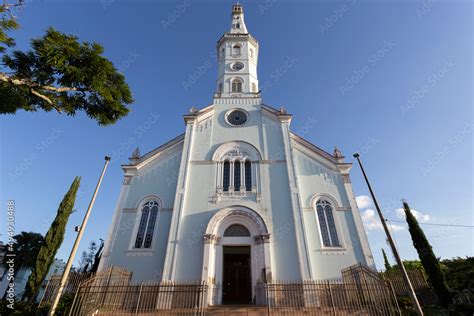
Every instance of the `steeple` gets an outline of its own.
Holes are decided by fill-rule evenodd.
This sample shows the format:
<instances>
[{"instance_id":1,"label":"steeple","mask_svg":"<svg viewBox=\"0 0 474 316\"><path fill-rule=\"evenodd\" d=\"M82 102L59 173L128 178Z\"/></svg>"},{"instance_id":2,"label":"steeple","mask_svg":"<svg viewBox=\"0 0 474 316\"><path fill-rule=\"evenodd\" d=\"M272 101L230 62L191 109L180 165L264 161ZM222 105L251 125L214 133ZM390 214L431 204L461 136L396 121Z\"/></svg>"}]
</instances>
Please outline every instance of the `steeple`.
<instances>
[{"instance_id":1,"label":"steeple","mask_svg":"<svg viewBox=\"0 0 474 316\"><path fill-rule=\"evenodd\" d=\"M217 92L215 97L225 97L229 98L240 97L259 97L259 93L257 69L259 44L253 36L249 34L244 19L244 12L241 4L232 5L231 24L230 31L225 33L220 39L217 44L218 66Z\"/></svg>"},{"instance_id":2,"label":"steeple","mask_svg":"<svg viewBox=\"0 0 474 316\"><path fill-rule=\"evenodd\" d=\"M232 20L231 29L230 33L237 34L244 34L248 33L245 23L244 18L243 8L241 4L234 4L232 8Z\"/></svg>"}]
</instances>

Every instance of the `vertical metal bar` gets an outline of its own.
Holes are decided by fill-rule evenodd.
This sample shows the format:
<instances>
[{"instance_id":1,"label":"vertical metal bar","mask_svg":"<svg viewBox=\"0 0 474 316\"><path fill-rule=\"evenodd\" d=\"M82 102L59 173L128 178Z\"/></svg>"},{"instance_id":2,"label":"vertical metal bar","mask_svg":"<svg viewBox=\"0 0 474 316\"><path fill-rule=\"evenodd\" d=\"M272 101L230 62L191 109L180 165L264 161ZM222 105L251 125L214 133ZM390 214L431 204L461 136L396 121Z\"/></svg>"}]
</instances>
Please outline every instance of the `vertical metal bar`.
<instances>
[{"instance_id":1,"label":"vertical metal bar","mask_svg":"<svg viewBox=\"0 0 474 316\"><path fill-rule=\"evenodd\" d=\"M135 313L137 315L139 311L140 300L141 298L142 290L143 286L143 282L141 282L140 287L139 293L138 296L136 308Z\"/></svg>"},{"instance_id":2,"label":"vertical metal bar","mask_svg":"<svg viewBox=\"0 0 474 316\"><path fill-rule=\"evenodd\" d=\"M330 297L332 309L333 315L336 315L335 305L333 297L333 295L330 282L328 281L327 283Z\"/></svg>"}]
</instances>

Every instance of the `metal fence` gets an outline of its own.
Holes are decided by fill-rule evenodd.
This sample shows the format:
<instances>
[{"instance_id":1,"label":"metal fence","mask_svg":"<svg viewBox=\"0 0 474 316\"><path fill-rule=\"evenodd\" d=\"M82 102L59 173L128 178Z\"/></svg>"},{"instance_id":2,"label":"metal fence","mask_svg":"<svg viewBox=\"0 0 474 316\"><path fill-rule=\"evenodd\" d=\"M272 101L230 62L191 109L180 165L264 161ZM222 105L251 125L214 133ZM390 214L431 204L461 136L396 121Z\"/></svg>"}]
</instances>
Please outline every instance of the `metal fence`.
<instances>
[{"instance_id":1,"label":"metal fence","mask_svg":"<svg viewBox=\"0 0 474 316\"><path fill-rule=\"evenodd\" d=\"M111 266L106 270L99 273L87 273L71 272L69 275L62 293L62 296L69 294L74 296L80 285L86 283L86 281L93 279L97 282L101 280L106 283L110 280L124 280L129 283L132 273L127 271L119 267ZM60 282L62 275L60 274L51 275L51 276L46 285L45 290L40 300L39 307L42 307L51 304L59 288Z\"/></svg>"},{"instance_id":2,"label":"metal fence","mask_svg":"<svg viewBox=\"0 0 474 316\"><path fill-rule=\"evenodd\" d=\"M157 315L204 315L204 309L206 305L207 291L207 286L204 282L194 283L164 282L151 282L136 284L119 284L115 282L107 284L91 280L80 286L77 292L69 315L134 315L151 313Z\"/></svg>"},{"instance_id":3,"label":"metal fence","mask_svg":"<svg viewBox=\"0 0 474 316\"><path fill-rule=\"evenodd\" d=\"M385 282L377 283L346 283L341 280L334 280L330 281L274 281L268 284L258 284L257 295L265 295L266 297L257 297L257 303L266 302L269 314L274 315L352 315L400 315L400 311L398 307L396 299L389 285Z\"/></svg>"}]
</instances>

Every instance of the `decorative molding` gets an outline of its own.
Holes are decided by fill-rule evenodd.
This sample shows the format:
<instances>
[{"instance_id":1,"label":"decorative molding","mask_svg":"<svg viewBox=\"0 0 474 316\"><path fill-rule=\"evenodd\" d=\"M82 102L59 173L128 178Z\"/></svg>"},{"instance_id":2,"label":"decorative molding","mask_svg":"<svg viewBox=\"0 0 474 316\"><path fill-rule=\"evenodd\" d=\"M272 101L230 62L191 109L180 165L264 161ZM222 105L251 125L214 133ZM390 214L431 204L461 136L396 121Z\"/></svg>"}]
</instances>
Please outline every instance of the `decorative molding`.
<instances>
[{"instance_id":1,"label":"decorative molding","mask_svg":"<svg viewBox=\"0 0 474 316\"><path fill-rule=\"evenodd\" d=\"M131 185L131 183L133 178L134 177L130 175L126 175L124 176L123 185Z\"/></svg>"},{"instance_id":2,"label":"decorative molding","mask_svg":"<svg viewBox=\"0 0 474 316\"><path fill-rule=\"evenodd\" d=\"M285 163L288 161L284 160L261 160L260 163L263 164L272 164L281 163Z\"/></svg>"},{"instance_id":3,"label":"decorative molding","mask_svg":"<svg viewBox=\"0 0 474 316\"><path fill-rule=\"evenodd\" d=\"M213 234L206 234L203 236L204 244L217 244L220 240L221 238Z\"/></svg>"},{"instance_id":4,"label":"decorative molding","mask_svg":"<svg viewBox=\"0 0 474 316\"><path fill-rule=\"evenodd\" d=\"M152 256L154 255L154 251L151 249L143 249L139 248L141 249L132 249L125 251L126 256Z\"/></svg>"},{"instance_id":5,"label":"decorative molding","mask_svg":"<svg viewBox=\"0 0 474 316\"><path fill-rule=\"evenodd\" d=\"M261 235L255 236L254 238L256 245L267 243L270 243L270 234L263 234Z\"/></svg>"},{"instance_id":6,"label":"decorative molding","mask_svg":"<svg viewBox=\"0 0 474 316\"><path fill-rule=\"evenodd\" d=\"M137 210L137 208L123 208L123 212L136 212Z\"/></svg>"},{"instance_id":7,"label":"decorative molding","mask_svg":"<svg viewBox=\"0 0 474 316\"><path fill-rule=\"evenodd\" d=\"M335 210L338 211L350 211L352 210L350 206L343 206L341 207L336 207Z\"/></svg>"},{"instance_id":8,"label":"decorative molding","mask_svg":"<svg viewBox=\"0 0 474 316\"><path fill-rule=\"evenodd\" d=\"M342 176L343 183L351 183L350 175L348 174L344 174L340 175Z\"/></svg>"}]
</instances>

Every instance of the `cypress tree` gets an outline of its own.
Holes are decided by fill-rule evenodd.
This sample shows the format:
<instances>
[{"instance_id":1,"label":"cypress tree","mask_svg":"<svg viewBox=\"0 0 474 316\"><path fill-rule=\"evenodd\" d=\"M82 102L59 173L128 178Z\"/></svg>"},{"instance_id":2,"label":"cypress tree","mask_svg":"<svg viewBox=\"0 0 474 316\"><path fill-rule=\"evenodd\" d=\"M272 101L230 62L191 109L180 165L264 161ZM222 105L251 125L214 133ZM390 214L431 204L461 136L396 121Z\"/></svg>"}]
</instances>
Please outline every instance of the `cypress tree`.
<instances>
[{"instance_id":1,"label":"cypress tree","mask_svg":"<svg viewBox=\"0 0 474 316\"><path fill-rule=\"evenodd\" d=\"M386 272L387 271L389 271L392 267L389 262L388 259L388 258L383 248L382 247L382 252L384 260L384 264Z\"/></svg>"},{"instance_id":2,"label":"cypress tree","mask_svg":"<svg viewBox=\"0 0 474 316\"><path fill-rule=\"evenodd\" d=\"M443 272L442 272L440 264L433 251L432 248L418 222L412 213L410 208L406 202L403 202L403 205L410 234L414 245L418 253L419 258L428 278L428 282L430 283L438 298L440 305L447 307L451 302L451 295Z\"/></svg>"},{"instance_id":3,"label":"cypress tree","mask_svg":"<svg viewBox=\"0 0 474 316\"><path fill-rule=\"evenodd\" d=\"M23 298L29 300L33 300L37 294L39 289L45 278L55 258L55 256L63 241L67 222L71 213L72 213L76 197L76 194L80 184L80 177L76 177L70 187L59 206L56 216L44 238L44 241L38 253L34 267L31 274L28 279L25 291Z\"/></svg>"}]
</instances>

